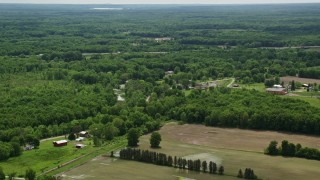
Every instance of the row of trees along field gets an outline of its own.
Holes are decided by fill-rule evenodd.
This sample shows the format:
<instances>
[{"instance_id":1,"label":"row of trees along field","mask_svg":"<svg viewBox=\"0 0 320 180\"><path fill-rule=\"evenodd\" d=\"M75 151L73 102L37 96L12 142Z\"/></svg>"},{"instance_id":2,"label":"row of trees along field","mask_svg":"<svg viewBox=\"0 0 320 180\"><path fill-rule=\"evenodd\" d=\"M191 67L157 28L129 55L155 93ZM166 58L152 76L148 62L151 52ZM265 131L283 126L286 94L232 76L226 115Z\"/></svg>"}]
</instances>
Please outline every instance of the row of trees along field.
<instances>
[{"instance_id":1,"label":"row of trees along field","mask_svg":"<svg viewBox=\"0 0 320 180\"><path fill-rule=\"evenodd\" d=\"M299 72L299 77L305 78L309 78L320 79L320 67L315 67L311 68L301 69Z\"/></svg>"},{"instance_id":2,"label":"row of trees along field","mask_svg":"<svg viewBox=\"0 0 320 180\"><path fill-rule=\"evenodd\" d=\"M222 165L218 167L216 163L211 161L208 164L206 161L194 160L189 160L175 156L175 157L161 153L153 152L148 150L144 150L128 148L126 149L122 149L120 152L120 157L121 159L130 160L149 163L158 165L163 166L176 167L174 168L187 169L193 171L198 171L207 172L213 174L218 174L223 175L224 173L224 168Z\"/></svg>"},{"instance_id":3,"label":"row of trees along field","mask_svg":"<svg viewBox=\"0 0 320 180\"><path fill-rule=\"evenodd\" d=\"M173 168L186 169L192 171L202 172L206 173L223 175L225 170L223 165L218 166L215 162L210 161L209 163L206 161L201 161L200 159L196 160L187 160L187 159L175 156L173 157L169 155L167 155L163 153L159 153L147 150L144 150L128 148L126 149L121 149L119 155L120 155L120 159L129 160L148 163L162 166L175 167ZM237 176L238 178L253 179L258 179L258 178L254 173L254 171L250 168L246 168L244 174L241 169L239 171Z\"/></svg>"},{"instance_id":4,"label":"row of trees along field","mask_svg":"<svg viewBox=\"0 0 320 180\"><path fill-rule=\"evenodd\" d=\"M281 146L278 147L278 142L276 141L271 141L269 145L265 150L265 154L276 156L279 155L287 157L297 157L309 159L320 160L320 152L319 150L314 148L302 147L301 144L296 144L290 143L286 140L284 140L281 142Z\"/></svg>"}]
</instances>

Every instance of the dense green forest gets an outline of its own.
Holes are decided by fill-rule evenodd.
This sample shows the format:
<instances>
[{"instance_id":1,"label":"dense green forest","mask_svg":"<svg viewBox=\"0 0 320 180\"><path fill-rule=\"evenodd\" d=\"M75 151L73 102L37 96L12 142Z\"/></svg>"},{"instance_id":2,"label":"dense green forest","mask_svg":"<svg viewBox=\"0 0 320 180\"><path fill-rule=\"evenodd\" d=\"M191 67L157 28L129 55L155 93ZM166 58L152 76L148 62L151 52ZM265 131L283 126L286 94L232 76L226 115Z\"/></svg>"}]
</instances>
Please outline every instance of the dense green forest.
<instances>
[{"instance_id":1,"label":"dense green forest","mask_svg":"<svg viewBox=\"0 0 320 180\"><path fill-rule=\"evenodd\" d=\"M320 135L320 107L314 107L303 101L279 97L254 90L240 89L232 89L225 86L215 87L202 91L193 88L198 83L227 78L235 78L236 82L245 84L256 83L263 83L271 79L279 85L279 77L287 75L314 78L319 78L320 54L319 48L320 44L320 4L292 5L210 6L109 6L123 8L123 10L93 10L97 6L87 5L80 6L70 5L13 5L5 4L0 7L0 141L7 144L0 147L1 152L11 152L11 156L15 156L14 149L17 143L24 145L32 139L43 138L88 130L96 137L109 140L118 135L124 135L131 128L139 127L144 134L159 129L163 121L176 120L188 123L200 123L213 126L283 131ZM193 89L187 96L184 91Z\"/></svg>"}]
</instances>

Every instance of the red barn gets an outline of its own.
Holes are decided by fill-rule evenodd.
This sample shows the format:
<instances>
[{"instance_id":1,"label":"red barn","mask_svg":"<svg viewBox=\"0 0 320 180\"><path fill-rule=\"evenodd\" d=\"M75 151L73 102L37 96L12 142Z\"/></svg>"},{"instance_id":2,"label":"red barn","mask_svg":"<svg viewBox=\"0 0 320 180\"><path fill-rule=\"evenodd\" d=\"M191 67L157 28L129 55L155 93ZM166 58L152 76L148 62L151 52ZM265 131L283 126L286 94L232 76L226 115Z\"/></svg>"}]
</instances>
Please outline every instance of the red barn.
<instances>
[{"instance_id":1,"label":"red barn","mask_svg":"<svg viewBox=\"0 0 320 180\"><path fill-rule=\"evenodd\" d=\"M284 88L269 88L268 87L267 92L270 93L278 95L284 95L288 93L286 89Z\"/></svg>"},{"instance_id":2,"label":"red barn","mask_svg":"<svg viewBox=\"0 0 320 180\"><path fill-rule=\"evenodd\" d=\"M66 140L62 140L58 141L54 141L53 143L54 147L68 146L67 145L68 141Z\"/></svg>"}]
</instances>

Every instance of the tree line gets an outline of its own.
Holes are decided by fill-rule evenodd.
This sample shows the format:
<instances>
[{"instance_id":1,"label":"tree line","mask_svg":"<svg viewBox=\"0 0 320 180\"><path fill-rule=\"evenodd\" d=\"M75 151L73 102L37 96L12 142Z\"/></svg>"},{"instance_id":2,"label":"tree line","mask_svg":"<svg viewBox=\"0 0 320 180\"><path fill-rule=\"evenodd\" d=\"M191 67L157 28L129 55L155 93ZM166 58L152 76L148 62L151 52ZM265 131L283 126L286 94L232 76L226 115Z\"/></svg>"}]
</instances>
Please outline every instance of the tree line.
<instances>
[{"instance_id":1,"label":"tree line","mask_svg":"<svg viewBox=\"0 0 320 180\"><path fill-rule=\"evenodd\" d=\"M203 172L207 172L211 174L216 174L223 175L224 173L224 166L219 166L214 162L210 161L208 164L206 161L196 160L187 160L187 159L175 156L173 157L169 155L167 155L163 153L159 153L147 150L134 149L130 148L125 148L127 149L122 149L119 154L121 159L130 160L148 163L163 166L173 167L177 168L190 170L193 171Z\"/></svg>"},{"instance_id":2,"label":"tree line","mask_svg":"<svg viewBox=\"0 0 320 180\"><path fill-rule=\"evenodd\" d=\"M320 150L315 148L302 147L299 143L295 145L296 144L291 143L286 140L284 140L280 143L282 144L278 147L278 142L276 141L271 141L269 145L265 150L265 154L276 156L281 155L281 156L290 157L296 157L309 159L316 160L320 160Z\"/></svg>"},{"instance_id":3,"label":"tree line","mask_svg":"<svg viewBox=\"0 0 320 180\"><path fill-rule=\"evenodd\" d=\"M311 68L301 69L299 72L299 77L306 78L320 79L320 68L318 67L316 68Z\"/></svg>"},{"instance_id":4,"label":"tree line","mask_svg":"<svg viewBox=\"0 0 320 180\"><path fill-rule=\"evenodd\" d=\"M29 145L27 146L32 146L32 149L36 148L37 149L39 147L40 143L39 139L31 135L27 135L26 137L17 137L12 138L10 142L6 142L0 141L0 161L6 160L10 158L10 157L14 157L19 156L23 153L24 149L22 149L22 146Z\"/></svg>"},{"instance_id":5,"label":"tree line","mask_svg":"<svg viewBox=\"0 0 320 180\"><path fill-rule=\"evenodd\" d=\"M258 179L258 178L255 174L253 169L249 168L246 168L243 174L242 168L241 170L240 168L237 176L238 178L251 179Z\"/></svg>"}]
</instances>

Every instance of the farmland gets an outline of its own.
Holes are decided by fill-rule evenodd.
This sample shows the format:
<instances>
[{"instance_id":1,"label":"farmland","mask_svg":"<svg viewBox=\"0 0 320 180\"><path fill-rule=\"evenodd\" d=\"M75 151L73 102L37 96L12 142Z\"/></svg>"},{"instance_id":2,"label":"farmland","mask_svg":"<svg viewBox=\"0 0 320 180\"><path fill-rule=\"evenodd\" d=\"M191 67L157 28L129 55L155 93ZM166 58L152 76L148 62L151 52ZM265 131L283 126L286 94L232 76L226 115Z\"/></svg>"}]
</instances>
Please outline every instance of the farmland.
<instances>
[{"instance_id":1,"label":"farmland","mask_svg":"<svg viewBox=\"0 0 320 180\"><path fill-rule=\"evenodd\" d=\"M271 140L286 140L319 149L320 121L319 90L319 79L301 79L296 77L320 78L320 52L308 48L320 46L320 4L244 5L199 6L187 5L67 5L0 4L0 166L6 176L17 171L17 176L24 177L26 168L31 168L39 175L51 170L47 175L53 175L64 172L65 178L105 179L107 174L114 179L125 179L132 176L150 179L189 177L195 179L208 179L210 175L180 171L175 169L119 160L114 161L103 155L132 143L124 137L152 133L168 122L179 122L182 126L174 124L165 125L160 131L163 136L162 148L155 151L190 158L210 159L224 165L226 176L216 176L225 179L233 179L240 168L252 167L262 179L288 179L299 178L312 179L319 175L318 162L294 158L271 157L263 154L263 150ZM73 137L81 131L88 131L91 138L83 149L76 149L72 141L67 147L53 148L52 141L58 137ZM276 96L265 91L266 87L281 84L281 80L288 83L293 80L308 83L318 82L308 89L299 89L302 83L296 83L289 96ZM141 137L140 145L141 149L149 149L148 135ZM30 151L21 151L26 146L38 146L40 140L40 148ZM239 84L240 88L233 88L232 84ZM54 138L49 141L42 141L49 138Z\"/></svg>"},{"instance_id":2,"label":"farmland","mask_svg":"<svg viewBox=\"0 0 320 180\"><path fill-rule=\"evenodd\" d=\"M305 84L310 84L308 83L312 84L315 83L320 84L320 79L314 79L306 78L302 78L291 76L284 76L286 77L282 77L281 76L280 81L285 83L286 84L290 84L290 82L295 81L295 82L299 82Z\"/></svg>"},{"instance_id":3,"label":"farmland","mask_svg":"<svg viewBox=\"0 0 320 180\"><path fill-rule=\"evenodd\" d=\"M179 179L176 177L185 177L195 179L206 179L209 177L220 179L236 179L237 171L241 168L252 167L260 178L265 179L299 179L303 178L310 179L315 179L320 176L319 161L308 160L296 158L292 158L274 157L263 154L263 150L271 140L276 140L280 141L286 139L295 143L300 143L305 146L320 148L318 137L289 134L278 132L231 129L227 129L207 127L200 125L178 125L175 123L170 123L161 128L160 132L162 136L161 148L152 150L172 155L181 156L192 159L211 160L224 165L226 176L191 173L177 169L129 161L113 159L106 157L101 157L92 160L86 164L61 174L64 179L75 179L88 178L102 179L107 175L111 180L113 176L124 180L133 177L138 177L138 179L164 179ZM149 144L149 135L141 137L139 149L150 149ZM91 169L84 173L84 169Z\"/></svg>"},{"instance_id":4,"label":"farmland","mask_svg":"<svg viewBox=\"0 0 320 180\"><path fill-rule=\"evenodd\" d=\"M17 176L23 174L28 167L32 167L38 173L43 172L51 168L55 167L75 158L86 154L94 151L90 140L84 143L89 146L82 149L75 149L75 142L70 142L67 146L59 147L53 147L52 141L63 139L64 138L57 138L59 139L54 139L46 141L41 143L39 149L32 150L23 152L23 155L18 157L9 159L9 160L4 162L0 162L0 166L3 167L5 171L10 172L17 172Z\"/></svg>"},{"instance_id":5,"label":"farmland","mask_svg":"<svg viewBox=\"0 0 320 180\"><path fill-rule=\"evenodd\" d=\"M41 142L39 149L36 149L23 152L21 156L13 158L3 162L0 162L0 166L3 167L4 171L9 172L16 172L18 176L23 175L27 168L33 168L38 175L49 170L58 166L62 168L62 166L70 161L77 159L73 164L73 165L77 164L78 159L80 160L85 158L89 155L94 154L101 149L100 147L94 147L91 140L87 140L79 144L83 144L87 145L84 148L80 149L75 148L75 144L80 142L70 141L67 146L57 147L53 146L52 142L63 139L64 138L58 137L60 138L52 138L49 140ZM116 145L121 145L122 140L120 139L116 141ZM112 148L114 144L107 143L105 144ZM90 158L95 157L93 156L89 156ZM102 149L107 150L109 149L102 148Z\"/></svg>"}]
</instances>

